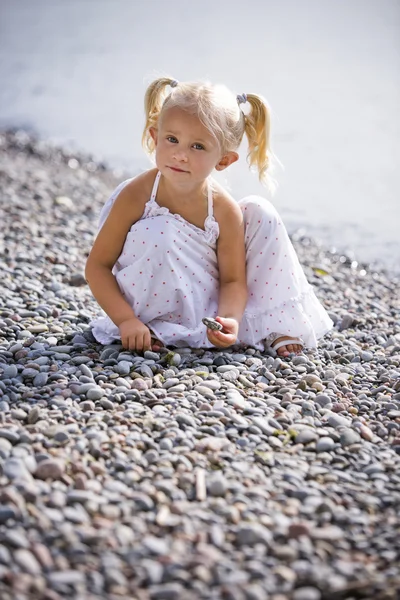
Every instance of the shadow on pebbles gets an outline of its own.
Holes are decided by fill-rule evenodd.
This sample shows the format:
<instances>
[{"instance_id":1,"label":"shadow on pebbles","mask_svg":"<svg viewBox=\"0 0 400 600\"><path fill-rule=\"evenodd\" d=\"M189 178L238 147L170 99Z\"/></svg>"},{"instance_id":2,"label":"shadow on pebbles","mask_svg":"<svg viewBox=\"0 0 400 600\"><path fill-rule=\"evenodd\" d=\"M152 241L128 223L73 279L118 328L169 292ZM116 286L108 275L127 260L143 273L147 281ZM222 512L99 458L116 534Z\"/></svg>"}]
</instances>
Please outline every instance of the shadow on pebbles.
<instances>
[{"instance_id":1,"label":"shadow on pebbles","mask_svg":"<svg viewBox=\"0 0 400 600\"><path fill-rule=\"evenodd\" d=\"M316 349L286 360L248 348L208 351L185 348L172 352L134 354L117 345L99 346L90 335L89 321L99 311L83 278L84 263L91 244L99 210L119 176L85 156L72 155L17 131L0 135L0 220L2 224L0 279L0 596L3 600L37 598L171 600L202 599L255 600L337 600L367 598L395 600L399 589L400 431L400 367L399 282L394 275L359 264L299 234L292 239L311 284L336 324Z\"/></svg>"}]
</instances>

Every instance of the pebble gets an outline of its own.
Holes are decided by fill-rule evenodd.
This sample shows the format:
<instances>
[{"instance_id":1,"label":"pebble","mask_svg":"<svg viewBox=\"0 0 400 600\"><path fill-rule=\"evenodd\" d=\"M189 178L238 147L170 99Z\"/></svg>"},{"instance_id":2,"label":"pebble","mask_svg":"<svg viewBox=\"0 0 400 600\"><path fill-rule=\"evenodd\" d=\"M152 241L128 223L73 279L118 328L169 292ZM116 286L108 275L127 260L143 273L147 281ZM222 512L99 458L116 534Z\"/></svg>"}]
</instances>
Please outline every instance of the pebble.
<instances>
[{"instance_id":1,"label":"pebble","mask_svg":"<svg viewBox=\"0 0 400 600\"><path fill-rule=\"evenodd\" d=\"M340 444L344 447L360 442L361 438L358 432L349 428L344 429L340 434Z\"/></svg>"},{"instance_id":2,"label":"pebble","mask_svg":"<svg viewBox=\"0 0 400 600\"><path fill-rule=\"evenodd\" d=\"M334 449L335 445L335 443L333 439L329 437L325 436L324 436L320 438L319 439L316 445L316 452L328 452Z\"/></svg>"},{"instance_id":3,"label":"pebble","mask_svg":"<svg viewBox=\"0 0 400 600\"><path fill-rule=\"evenodd\" d=\"M34 474L36 478L45 480L48 479L60 479L64 472L65 468L64 464L60 461L55 459L45 459L39 463Z\"/></svg>"},{"instance_id":4,"label":"pebble","mask_svg":"<svg viewBox=\"0 0 400 600\"><path fill-rule=\"evenodd\" d=\"M0 430L0 439L3 438L11 442L12 443L16 443L20 440L20 436L17 432L10 429L2 428Z\"/></svg>"},{"instance_id":5,"label":"pebble","mask_svg":"<svg viewBox=\"0 0 400 600\"><path fill-rule=\"evenodd\" d=\"M305 586L303 587L299 587L294 590L292 596L292 600L321 600L322 596L320 590L314 587Z\"/></svg>"},{"instance_id":6,"label":"pebble","mask_svg":"<svg viewBox=\"0 0 400 600\"><path fill-rule=\"evenodd\" d=\"M328 525L328 526L317 528L311 531L311 537L314 539L326 541L335 541L340 540L344 537L344 533L342 529L334 525Z\"/></svg>"},{"instance_id":7,"label":"pebble","mask_svg":"<svg viewBox=\"0 0 400 600\"><path fill-rule=\"evenodd\" d=\"M132 365L130 362L126 361L121 361L114 367L114 371L122 375L128 375L130 372Z\"/></svg>"},{"instance_id":8,"label":"pebble","mask_svg":"<svg viewBox=\"0 0 400 600\"><path fill-rule=\"evenodd\" d=\"M330 426L336 429L336 428L343 427L347 427L350 423L349 419L346 418L337 414L333 414L328 417L327 422Z\"/></svg>"},{"instance_id":9,"label":"pebble","mask_svg":"<svg viewBox=\"0 0 400 600\"><path fill-rule=\"evenodd\" d=\"M303 428L298 434L295 438L295 442L298 443L307 444L314 441L318 439L318 435L316 432L309 428Z\"/></svg>"},{"instance_id":10,"label":"pebble","mask_svg":"<svg viewBox=\"0 0 400 600\"><path fill-rule=\"evenodd\" d=\"M6 523L9 519L13 519L13 520L17 519L18 513L15 507L8 505L0 505L0 524L2 524Z\"/></svg>"},{"instance_id":11,"label":"pebble","mask_svg":"<svg viewBox=\"0 0 400 600\"><path fill-rule=\"evenodd\" d=\"M28 469L26 464L23 459L14 457L9 457L5 462L3 468L3 474L11 480L21 480L32 481L32 476Z\"/></svg>"},{"instance_id":12,"label":"pebble","mask_svg":"<svg viewBox=\"0 0 400 600\"><path fill-rule=\"evenodd\" d=\"M217 475L210 478L207 485L208 493L211 496L217 497L221 496L225 496L228 487L227 482L223 476Z\"/></svg>"},{"instance_id":13,"label":"pebble","mask_svg":"<svg viewBox=\"0 0 400 600\"><path fill-rule=\"evenodd\" d=\"M102 398L100 401L100 403L101 407L105 410L112 410L114 407L114 403L110 400L106 398Z\"/></svg>"},{"instance_id":14,"label":"pebble","mask_svg":"<svg viewBox=\"0 0 400 600\"><path fill-rule=\"evenodd\" d=\"M7 439L0 437L0 457L4 459L8 457L9 456L11 452L12 446L11 442Z\"/></svg>"},{"instance_id":15,"label":"pebble","mask_svg":"<svg viewBox=\"0 0 400 600\"><path fill-rule=\"evenodd\" d=\"M42 372L41 372L36 375L35 376L33 380L33 385L38 388L44 387L46 385L48 378L48 373Z\"/></svg>"},{"instance_id":16,"label":"pebble","mask_svg":"<svg viewBox=\"0 0 400 600\"><path fill-rule=\"evenodd\" d=\"M322 407L324 407L332 403L332 399L329 397L323 394L320 394L316 396L315 401L317 403Z\"/></svg>"},{"instance_id":17,"label":"pebble","mask_svg":"<svg viewBox=\"0 0 400 600\"><path fill-rule=\"evenodd\" d=\"M41 566L33 554L28 550L23 548L15 550L13 557L15 561L20 567L24 571L32 575L36 576L40 575L42 570Z\"/></svg>"},{"instance_id":18,"label":"pebble","mask_svg":"<svg viewBox=\"0 0 400 600\"><path fill-rule=\"evenodd\" d=\"M99 387L92 387L87 390L86 395L87 399L90 400L99 400L105 395L103 389Z\"/></svg>"},{"instance_id":19,"label":"pebble","mask_svg":"<svg viewBox=\"0 0 400 600\"><path fill-rule=\"evenodd\" d=\"M56 589L66 586L73 586L85 583L85 575L81 571L73 570L66 570L64 571L54 571L49 574L48 577L49 584Z\"/></svg>"},{"instance_id":20,"label":"pebble","mask_svg":"<svg viewBox=\"0 0 400 600\"><path fill-rule=\"evenodd\" d=\"M149 594L150 600L181 600L184 596L184 589L181 583L175 582L165 583L161 585L154 585L149 588Z\"/></svg>"},{"instance_id":21,"label":"pebble","mask_svg":"<svg viewBox=\"0 0 400 600\"><path fill-rule=\"evenodd\" d=\"M8 366L4 369L2 376L2 379L11 379L15 378L18 374L18 370L16 365L13 364Z\"/></svg>"},{"instance_id":22,"label":"pebble","mask_svg":"<svg viewBox=\"0 0 400 600\"><path fill-rule=\"evenodd\" d=\"M249 524L244 525L240 526L236 534L236 542L239 546L248 545L254 545L259 543L269 545L272 541L272 535L270 531L262 525L257 523Z\"/></svg>"}]
</instances>

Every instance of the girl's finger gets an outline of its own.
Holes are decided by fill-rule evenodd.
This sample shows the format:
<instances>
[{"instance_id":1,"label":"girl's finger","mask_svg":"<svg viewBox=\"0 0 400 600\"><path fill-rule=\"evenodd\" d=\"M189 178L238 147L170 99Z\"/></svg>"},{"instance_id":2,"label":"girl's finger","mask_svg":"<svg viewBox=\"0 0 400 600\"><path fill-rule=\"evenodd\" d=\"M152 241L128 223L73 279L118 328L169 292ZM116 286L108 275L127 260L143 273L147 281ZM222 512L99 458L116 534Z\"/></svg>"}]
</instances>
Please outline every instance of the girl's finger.
<instances>
[{"instance_id":1,"label":"girl's finger","mask_svg":"<svg viewBox=\"0 0 400 600\"><path fill-rule=\"evenodd\" d=\"M151 350L151 337L149 329L144 335L144 343L143 347L144 351L149 350Z\"/></svg>"},{"instance_id":2,"label":"girl's finger","mask_svg":"<svg viewBox=\"0 0 400 600\"><path fill-rule=\"evenodd\" d=\"M140 352L143 351L144 345L144 334L138 334L138 335L136 338L136 351Z\"/></svg>"},{"instance_id":3,"label":"girl's finger","mask_svg":"<svg viewBox=\"0 0 400 600\"><path fill-rule=\"evenodd\" d=\"M217 316L215 320L220 323L223 327L222 333L233 333L236 327L236 321L231 318L225 318L219 317Z\"/></svg>"},{"instance_id":4,"label":"girl's finger","mask_svg":"<svg viewBox=\"0 0 400 600\"><path fill-rule=\"evenodd\" d=\"M212 331L212 332L208 333L208 338L210 342L214 345L218 345L229 346L235 343L237 337L232 334L223 333L223 332Z\"/></svg>"}]
</instances>

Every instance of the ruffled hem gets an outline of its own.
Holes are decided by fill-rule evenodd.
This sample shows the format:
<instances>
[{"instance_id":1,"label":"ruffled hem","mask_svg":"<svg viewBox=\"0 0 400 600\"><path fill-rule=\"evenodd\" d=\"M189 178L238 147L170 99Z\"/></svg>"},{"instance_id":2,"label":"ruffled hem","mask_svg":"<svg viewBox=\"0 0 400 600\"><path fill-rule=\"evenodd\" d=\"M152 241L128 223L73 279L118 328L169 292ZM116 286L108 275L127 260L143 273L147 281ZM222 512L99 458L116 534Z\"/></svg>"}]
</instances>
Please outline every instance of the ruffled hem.
<instances>
[{"instance_id":1,"label":"ruffled hem","mask_svg":"<svg viewBox=\"0 0 400 600\"><path fill-rule=\"evenodd\" d=\"M92 327L92 334L97 341L103 345L107 345L121 339L118 327L113 323L109 317L101 317L96 319L90 323L90 327Z\"/></svg>"},{"instance_id":2,"label":"ruffled hem","mask_svg":"<svg viewBox=\"0 0 400 600\"><path fill-rule=\"evenodd\" d=\"M297 297L286 301L281 305L261 313L252 313L246 310L241 321L237 343L250 346L262 350L269 346L271 338L278 335L302 339L306 347L315 348L318 340L331 330L333 323L315 295L311 285L308 290ZM171 323L157 322L156 320L147 324L157 338L166 346L171 345L177 347L188 346L196 348L213 348L207 337L205 328L200 323L198 328L191 330L185 327ZM99 343L106 345L120 339L119 328L107 317L100 317L90 323L93 335Z\"/></svg>"},{"instance_id":3,"label":"ruffled hem","mask_svg":"<svg viewBox=\"0 0 400 600\"><path fill-rule=\"evenodd\" d=\"M306 347L316 348L317 340L325 335L333 327L333 323L317 298L310 285L307 290L298 296L287 300L279 306L272 309L267 309L263 312L252 313L246 309L241 322L238 337L239 342L260 349L268 347L267 339L273 334L278 334L295 338L302 338Z\"/></svg>"},{"instance_id":4,"label":"ruffled hem","mask_svg":"<svg viewBox=\"0 0 400 600\"><path fill-rule=\"evenodd\" d=\"M202 348L212 348L213 346L209 341L206 334L206 327L201 323L197 328L192 330L183 326L154 320L147 325L156 338L166 346ZM97 341L103 345L107 345L120 340L119 329L108 316L96 319L90 323L92 330L92 334Z\"/></svg>"}]
</instances>

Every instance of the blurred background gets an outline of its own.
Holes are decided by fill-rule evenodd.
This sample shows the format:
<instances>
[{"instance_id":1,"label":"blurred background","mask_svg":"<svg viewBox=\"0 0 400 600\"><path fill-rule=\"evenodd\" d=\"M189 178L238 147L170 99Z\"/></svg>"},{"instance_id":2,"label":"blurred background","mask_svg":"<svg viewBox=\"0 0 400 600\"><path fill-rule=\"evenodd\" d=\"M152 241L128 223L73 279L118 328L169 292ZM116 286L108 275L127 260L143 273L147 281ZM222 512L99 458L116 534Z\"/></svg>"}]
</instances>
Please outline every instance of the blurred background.
<instances>
[{"instance_id":1,"label":"blurred background","mask_svg":"<svg viewBox=\"0 0 400 600\"><path fill-rule=\"evenodd\" d=\"M166 0L0 0L0 128L24 127L53 142L88 152L114 167L119 167L133 175L150 165L139 144L144 121L143 100L146 86L153 78L167 73L179 80L207 79L227 84L235 93L254 92L265 96L272 110L272 147L285 169L277 168L274 175L280 185L272 199L291 233L299 228L320 239L325 246L350 253L355 260L376 263L400 271L400 0ZM272 197L247 168L243 146L243 158L220 177L236 198L255 193Z\"/></svg>"}]
</instances>

